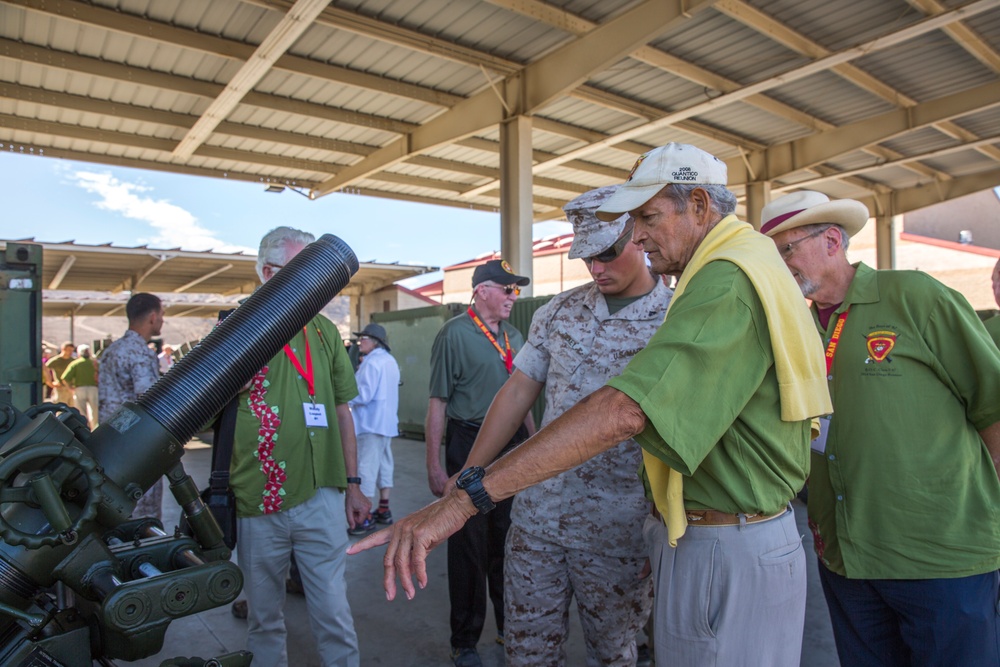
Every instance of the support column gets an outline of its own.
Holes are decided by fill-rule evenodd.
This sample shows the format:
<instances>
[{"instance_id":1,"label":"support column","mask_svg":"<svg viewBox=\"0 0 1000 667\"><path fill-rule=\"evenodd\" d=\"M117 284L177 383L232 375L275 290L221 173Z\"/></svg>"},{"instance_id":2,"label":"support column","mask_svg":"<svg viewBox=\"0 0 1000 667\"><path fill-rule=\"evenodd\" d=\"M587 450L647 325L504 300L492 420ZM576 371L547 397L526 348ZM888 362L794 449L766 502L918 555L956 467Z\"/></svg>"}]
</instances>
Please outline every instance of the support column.
<instances>
[{"instance_id":1,"label":"support column","mask_svg":"<svg viewBox=\"0 0 1000 667\"><path fill-rule=\"evenodd\" d=\"M533 219L531 118L527 116L520 115L504 120L500 125L500 173L501 255L518 275L533 277L532 236ZM533 296L533 283L522 289L522 296Z\"/></svg>"},{"instance_id":2,"label":"support column","mask_svg":"<svg viewBox=\"0 0 1000 667\"><path fill-rule=\"evenodd\" d=\"M770 202L771 198L770 181L759 181L747 183L745 193L746 222L750 223L755 229L759 230L761 226L761 212L763 207Z\"/></svg>"},{"instance_id":3,"label":"support column","mask_svg":"<svg viewBox=\"0 0 1000 667\"><path fill-rule=\"evenodd\" d=\"M896 233L898 226L902 224L902 215L880 215L875 217L876 229L876 269L894 269L896 265Z\"/></svg>"},{"instance_id":4,"label":"support column","mask_svg":"<svg viewBox=\"0 0 1000 667\"><path fill-rule=\"evenodd\" d=\"M349 310L350 331L360 331L365 325L368 319L363 311L364 300L362 295L352 295L348 298L350 303Z\"/></svg>"}]
</instances>

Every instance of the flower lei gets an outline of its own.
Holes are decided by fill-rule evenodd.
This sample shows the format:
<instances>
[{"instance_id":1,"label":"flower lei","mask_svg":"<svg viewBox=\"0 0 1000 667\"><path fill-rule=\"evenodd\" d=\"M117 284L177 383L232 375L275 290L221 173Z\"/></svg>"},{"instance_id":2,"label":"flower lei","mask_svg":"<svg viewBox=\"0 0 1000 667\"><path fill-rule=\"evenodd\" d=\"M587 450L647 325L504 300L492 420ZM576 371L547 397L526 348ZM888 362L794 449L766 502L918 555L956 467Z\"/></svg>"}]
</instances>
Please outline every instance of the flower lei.
<instances>
[{"instance_id":1,"label":"flower lei","mask_svg":"<svg viewBox=\"0 0 1000 667\"><path fill-rule=\"evenodd\" d=\"M274 461L273 452L278 435L277 430L281 423L278 406L268 406L265 399L270 382L265 378L269 368L265 365L251 380L248 403L251 412L259 421L257 458L261 463L260 469L266 478L260 508L265 515L280 511L285 493L283 486L287 478L284 461Z\"/></svg>"}]
</instances>

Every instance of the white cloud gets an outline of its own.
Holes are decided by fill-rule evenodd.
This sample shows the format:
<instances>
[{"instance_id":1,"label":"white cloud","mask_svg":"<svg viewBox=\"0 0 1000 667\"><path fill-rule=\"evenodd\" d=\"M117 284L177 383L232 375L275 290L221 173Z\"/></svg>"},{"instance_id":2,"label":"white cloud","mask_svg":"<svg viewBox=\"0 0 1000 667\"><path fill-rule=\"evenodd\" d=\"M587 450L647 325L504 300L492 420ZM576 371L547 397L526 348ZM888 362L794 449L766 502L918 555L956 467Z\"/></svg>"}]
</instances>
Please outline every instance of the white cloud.
<instances>
[{"instance_id":1,"label":"white cloud","mask_svg":"<svg viewBox=\"0 0 1000 667\"><path fill-rule=\"evenodd\" d=\"M217 238L213 232L200 225L196 216L183 208L163 199L157 199L152 196L152 188L140 184L121 181L108 172L102 173L77 171L72 176L79 187L100 197L95 203L96 207L122 216L129 219L145 222L151 227L154 235L148 238L138 238L137 243L162 248L180 247L186 250L199 251L215 250L221 252L237 252L242 250L255 254L255 249L226 243Z\"/></svg>"}]
</instances>

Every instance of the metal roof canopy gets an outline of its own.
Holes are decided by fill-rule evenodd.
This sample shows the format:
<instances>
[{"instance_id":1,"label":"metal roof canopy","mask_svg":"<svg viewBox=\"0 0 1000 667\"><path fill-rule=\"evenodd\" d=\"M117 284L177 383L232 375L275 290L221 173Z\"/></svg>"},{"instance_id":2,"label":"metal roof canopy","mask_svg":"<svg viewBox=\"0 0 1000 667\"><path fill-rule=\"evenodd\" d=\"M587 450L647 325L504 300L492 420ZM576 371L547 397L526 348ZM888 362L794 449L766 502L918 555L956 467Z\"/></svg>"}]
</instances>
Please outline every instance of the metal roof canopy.
<instances>
[{"instance_id":1,"label":"metal roof canopy","mask_svg":"<svg viewBox=\"0 0 1000 667\"><path fill-rule=\"evenodd\" d=\"M864 201L876 216L894 215L1000 184L1000 0L420 0L212 0L0 0L0 140L6 150L93 162L293 186L315 197L338 191L494 211L500 204L499 126L510 119L529 117L534 220L560 218L563 203L590 188L623 181L638 154L669 141L692 142L728 161L731 189L757 198L802 186Z\"/></svg>"},{"instance_id":2,"label":"metal roof canopy","mask_svg":"<svg viewBox=\"0 0 1000 667\"><path fill-rule=\"evenodd\" d=\"M255 268L257 257L253 255L184 251L177 249L156 249L143 246L130 248L107 245L88 245L72 243L41 243L25 238L18 243L37 243L43 247L42 285L45 315L114 315L125 303L71 298L61 294L57 297L46 293L55 290L87 291L116 293L147 291L165 296L167 311L170 316L214 316L221 307L232 307L224 299L201 303L170 299L168 295L215 294L224 296L251 293L259 283ZM399 265L361 262L358 271L339 296L357 297L377 291L400 280L433 271L435 267ZM0 241L0 248L6 247L6 242Z\"/></svg>"}]
</instances>

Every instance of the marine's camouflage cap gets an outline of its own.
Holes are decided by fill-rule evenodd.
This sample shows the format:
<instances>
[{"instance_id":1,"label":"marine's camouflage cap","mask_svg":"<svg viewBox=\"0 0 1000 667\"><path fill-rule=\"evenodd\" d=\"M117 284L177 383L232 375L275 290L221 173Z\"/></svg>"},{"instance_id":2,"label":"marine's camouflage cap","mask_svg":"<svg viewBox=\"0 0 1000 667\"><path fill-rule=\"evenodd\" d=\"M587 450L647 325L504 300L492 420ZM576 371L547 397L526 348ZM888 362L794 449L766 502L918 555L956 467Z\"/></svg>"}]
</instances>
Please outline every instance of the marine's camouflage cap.
<instances>
[{"instance_id":1,"label":"marine's camouflage cap","mask_svg":"<svg viewBox=\"0 0 1000 667\"><path fill-rule=\"evenodd\" d=\"M563 208L568 220L573 226L574 238L568 254L569 259L592 257L608 249L619 239L625 228L628 216L624 214L610 222L601 221L596 216L596 211L620 186L615 185L603 187L586 192L568 203Z\"/></svg>"}]
</instances>

